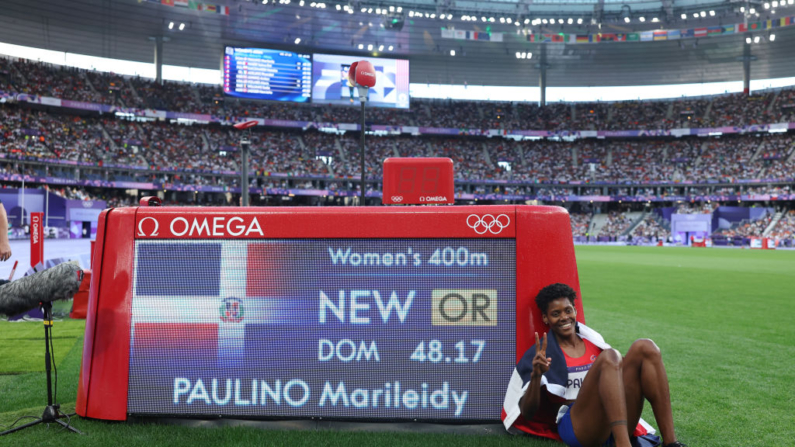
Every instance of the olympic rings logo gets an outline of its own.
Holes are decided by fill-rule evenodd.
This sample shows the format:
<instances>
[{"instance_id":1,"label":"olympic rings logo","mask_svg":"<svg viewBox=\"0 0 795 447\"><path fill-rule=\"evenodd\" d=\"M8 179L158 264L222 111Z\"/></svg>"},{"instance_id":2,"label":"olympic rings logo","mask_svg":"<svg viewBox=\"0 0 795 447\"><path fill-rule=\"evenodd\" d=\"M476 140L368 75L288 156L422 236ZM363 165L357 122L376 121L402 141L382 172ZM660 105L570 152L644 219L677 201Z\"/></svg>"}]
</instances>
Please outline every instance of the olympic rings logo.
<instances>
[{"instance_id":1,"label":"olympic rings logo","mask_svg":"<svg viewBox=\"0 0 795 447\"><path fill-rule=\"evenodd\" d=\"M403 196L392 196L391 199L393 202L397 202L398 203L403 201Z\"/></svg>"},{"instance_id":2,"label":"olympic rings logo","mask_svg":"<svg viewBox=\"0 0 795 447\"><path fill-rule=\"evenodd\" d=\"M495 235L499 233L510 224L510 220L509 216L502 214L495 216L488 214L481 217L477 215L473 214L468 216L466 220L467 226L473 229L476 233L481 235L486 233L488 231Z\"/></svg>"}]
</instances>

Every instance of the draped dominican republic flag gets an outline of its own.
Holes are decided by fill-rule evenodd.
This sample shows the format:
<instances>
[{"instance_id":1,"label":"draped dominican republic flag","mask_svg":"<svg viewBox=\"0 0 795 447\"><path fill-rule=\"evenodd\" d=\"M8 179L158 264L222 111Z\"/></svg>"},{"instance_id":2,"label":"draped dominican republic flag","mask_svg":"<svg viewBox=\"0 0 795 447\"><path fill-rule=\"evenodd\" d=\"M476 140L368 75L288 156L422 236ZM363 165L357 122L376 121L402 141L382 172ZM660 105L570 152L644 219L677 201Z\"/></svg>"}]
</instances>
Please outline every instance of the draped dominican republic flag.
<instances>
[{"instance_id":1,"label":"draped dominican republic flag","mask_svg":"<svg viewBox=\"0 0 795 447\"><path fill-rule=\"evenodd\" d=\"M507 389L501 417L506 430L514 432L518 431L559 440L554 414L550 417L550 413L541 407L532 420L528 421L521 416L519 401L529 387L533 368L532 363L537 347L533 346L522 356L513 373ZM547 393L562 398L566 393L566 386L568 379L568 371L564 354L553 334L549 334L547 345L547 356L552 358L550 369L541 378L542 396L542 407L552 404L547 397ZM611 349L610 345L606 343L600 334L581 323L577 323L576 330L579 336L591 342L602 350ZM635 436L642 436L655 433L655 429L641 419L635 431Z\"/></svg>"}]
</instances>

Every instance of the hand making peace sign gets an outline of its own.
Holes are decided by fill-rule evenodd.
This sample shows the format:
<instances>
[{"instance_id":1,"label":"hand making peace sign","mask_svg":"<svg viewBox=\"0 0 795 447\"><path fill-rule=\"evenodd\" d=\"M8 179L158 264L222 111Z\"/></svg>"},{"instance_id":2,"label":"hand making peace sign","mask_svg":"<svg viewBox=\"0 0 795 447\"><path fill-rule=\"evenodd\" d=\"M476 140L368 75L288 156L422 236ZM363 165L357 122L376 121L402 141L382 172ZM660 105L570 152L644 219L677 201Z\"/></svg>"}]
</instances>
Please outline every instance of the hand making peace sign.
<instances>
[{"instance_id":1,"label":"hand making peace sign","mask_svg":"<svg viewBox=\"0 0 795 447\"><path fill-rule=\"evenodd\" d=\"M549 370L551 361L553 359L546 357L547 341L547 333L544 333L543 338L543 345L539 337L537 332L535 333L536 345L536 354L532 362L533 368L533 375L541 376Z\"/></svg>"}]
</instances>

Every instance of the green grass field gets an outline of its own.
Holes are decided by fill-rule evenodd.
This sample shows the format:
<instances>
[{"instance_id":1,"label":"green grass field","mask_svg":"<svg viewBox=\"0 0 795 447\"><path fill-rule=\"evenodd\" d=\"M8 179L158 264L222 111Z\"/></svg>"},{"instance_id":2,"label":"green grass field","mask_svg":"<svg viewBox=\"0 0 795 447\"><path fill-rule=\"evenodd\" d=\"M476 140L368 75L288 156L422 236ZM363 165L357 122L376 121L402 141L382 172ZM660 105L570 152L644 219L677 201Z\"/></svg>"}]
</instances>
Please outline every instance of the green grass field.
<instances>
[{"instance_id":1,"label":"green grass field","mask_svg":"<svg viewBox=\"0 0 795 447\"><path fill-rule=\"evenodd\" d=\"M795 410L795 327L791 324L795 310L795 252L677 248L601 247L577 247L577 257L587 323L601 332L609 343L623 352L638 337L652 338L661 347L668 371L677 433L690 447L763 446L795 445L790 424ZM169 425L114 423L74 418L73 424L90 435L83 437L42 425L0 438L0 446L63 446L250 445L369 445L388 446L453 444L457 446L554 446L560 444L523 437L432 434L270 430L248 427L193 428ZM0 328L0 424L4 427L23 415L40 415L46 398L42 355L42 324L2 322ZM73 411L81 356L84 321L64 320L54 325L56 359L59 376L58 400L66 411ZM648 408L643 417L654 424Z\"/></svg>"}]
</instances>

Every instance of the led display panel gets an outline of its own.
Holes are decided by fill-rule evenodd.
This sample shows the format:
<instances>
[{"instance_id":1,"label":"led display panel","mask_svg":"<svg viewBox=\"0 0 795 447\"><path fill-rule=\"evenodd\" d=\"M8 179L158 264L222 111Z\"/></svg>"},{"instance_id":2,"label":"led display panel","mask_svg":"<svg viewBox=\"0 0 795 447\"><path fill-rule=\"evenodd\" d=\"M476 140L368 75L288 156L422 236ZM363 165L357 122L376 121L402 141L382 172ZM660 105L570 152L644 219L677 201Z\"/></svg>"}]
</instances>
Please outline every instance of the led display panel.
<instances>
[{"instance_id":1,"label":"led display panel","mask_svg":"<svg viewBox=\"0 0 795 447\"><path fill-rule=\"evenodd\" d=\"M131 334L127 413L147 415L214 415L250 417L313 417L374 420L494 421L499 418L505 387L516 363L516 239L195 239L135 240L132 285Z\"/></svg>"},{"instance_id":2,"label":"led display panel","mask_svg":"<svg viewBox=\"0 0 795 447\"><path fill-rule=\"evenodd\" d=\"M224 51L223 68L223 84L224 92L228 95L241 98L283 101L305 103L310 101L311 91L312 62L310 55L301 54L287 51L256 48L244 48L227 46Z\"/></svg>"},{"instance_id":3,"label":"led display panel","mask_svg":"<svg viewBox=\"0 0 795 447\"><path fill-rule=\"evenodd\" d=\"M359 104L357 89L349 87L347 79L349 69L352 63L362 60L366 60L372 63L376 72L376 86L368 90L368 105L378 107L400 108L409 109L409 61L405 60L378 58L365 58L354 56L348 56L321 54L313 54L313 81L312 90L313 102L332 104Z\"/></svg>"}]
</instances>

